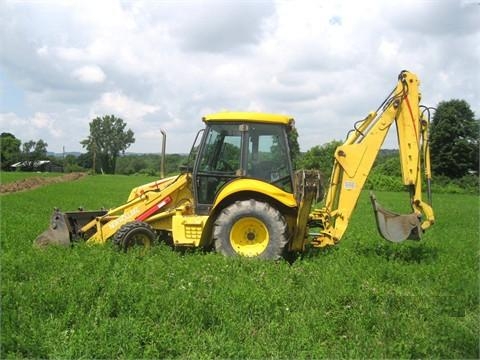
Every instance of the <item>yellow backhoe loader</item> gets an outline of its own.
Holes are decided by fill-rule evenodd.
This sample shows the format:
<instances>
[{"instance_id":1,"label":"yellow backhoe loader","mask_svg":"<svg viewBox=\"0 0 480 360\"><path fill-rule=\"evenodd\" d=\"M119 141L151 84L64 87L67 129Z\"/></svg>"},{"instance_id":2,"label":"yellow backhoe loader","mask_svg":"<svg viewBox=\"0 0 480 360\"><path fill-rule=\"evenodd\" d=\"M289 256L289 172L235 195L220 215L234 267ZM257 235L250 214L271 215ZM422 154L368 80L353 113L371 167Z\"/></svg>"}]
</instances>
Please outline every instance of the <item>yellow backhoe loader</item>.
<instances>
[{"instance_id":1,"label":"yellow backhoe loader","mask_svg":"<svg viewBox=\"0 0 480 360\"><path fill-rule=\"evenodd\" d=\"M176 247L192 247L213 248L223 255L276 259L290 252L302 252L309 243L316 248L333 245L340 241L345 231L367 177L392 124L396 123L403 183L409 189L412 214L400 215L383 209L372 194L371 198L379 231L385 239L395 242L411 239L419 239L422 233L435 222L431 205L430 181L431 177L428 140L428 120L420 104L419 81L413 73L401 71L396 86L377 110L355 124L344 143L336 149L333 172L327 189L324 207L312 211L312 204L323 197L322 179L318 171L294 171L290 156L288 135L295 123L291 116L246 112L222 112L203 117L205 128L199 131L192 147L189 164L181 169L180 174L140 186L132 190L125 204L111 210L66 212L54 211L49 229L37 237L34 243L39 246L48 244L69 245L74 241L83 240L98 245L111 240L124 250L136 245L148 247L160 239ZM422 200L422 182L427 182L428 203ZM321 230L310 233L313 228Z\"/></svg>"}]
</instances>

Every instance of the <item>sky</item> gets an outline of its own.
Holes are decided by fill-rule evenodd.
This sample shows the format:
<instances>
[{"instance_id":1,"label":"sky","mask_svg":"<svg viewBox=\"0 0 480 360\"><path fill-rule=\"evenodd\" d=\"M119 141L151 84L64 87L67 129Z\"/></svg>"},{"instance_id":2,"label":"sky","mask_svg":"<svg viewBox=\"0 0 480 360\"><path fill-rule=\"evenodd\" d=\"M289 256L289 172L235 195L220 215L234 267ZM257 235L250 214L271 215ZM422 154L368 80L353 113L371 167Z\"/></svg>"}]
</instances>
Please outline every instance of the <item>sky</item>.
<instances>
[{"instance_id":1,"label":"sky","mask_svg":"<svg viewBox=\"0 0 480 360\"><path fill-rule=\"evenodd\" d=\"M451 99L465 99L480 118L480 0L304 1L236 1L230 0L186 1L121 1L117 0L81 1L18 1L0 0L0 132L12 133L23 142L42 139L48 143L48 152L85 151L79 142L89 136L89 123L96 117L112 114L123 119L137 140L126 151L142 153L159 153L161 148L161 128L167 132L167 153L188 153L197 131L203 127L202 116L219 111L254 111L287 114L295 118L301 151L335 140L343 140L355 121L362 119L379 105L394 87L400 71L406 69L416 73L421 81L422 103L430 107ZM385 147L395 148L395 137L388 137Z\"/></svg>"}]
</instances>

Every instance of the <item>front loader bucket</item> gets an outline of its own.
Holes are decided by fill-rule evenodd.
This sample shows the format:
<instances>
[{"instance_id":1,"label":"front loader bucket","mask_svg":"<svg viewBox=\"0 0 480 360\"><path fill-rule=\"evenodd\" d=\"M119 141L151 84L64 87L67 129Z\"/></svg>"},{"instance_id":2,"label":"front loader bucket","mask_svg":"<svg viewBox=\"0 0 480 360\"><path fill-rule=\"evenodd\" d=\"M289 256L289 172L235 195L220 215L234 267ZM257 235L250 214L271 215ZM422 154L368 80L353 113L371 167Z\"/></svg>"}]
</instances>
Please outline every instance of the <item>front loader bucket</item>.
<instances>
[{"instance_id":1,"label":"front loader bucket","mask_svg":"<svg viewBox=\"0 0 480 360\"><path fill-rule=\"evenodd\" d=\"M394 213L383 208L376 200L375 196L372 192L370 196L374 210L378 230L384 239L393 242L398 243L408 239L413 240L420 240L422 232L419 216L414 213L405 215Z\"/></svg>"},{"instance_id":2,"label":"front loader bucket","mask_svg":"<svg viewBox=\"0 0 480 360\"><path fill-rule=\"evenodd\" d=\"M94 211L62 212L57 209L55 209L51 217L50 226L47 230L40 234L34 241L34 246L43 247L49 245L70 246L72 241L82 236L80 229L92 220L97 217L105 215L108 212L104 210Z\"/></svg>"},{"instance_id":3,"label":"front loader bucket","mask_svg":"<svg viewBox=\"0 0 480 360\"><path fill-rule=\"evenodd\" d=\"M42 247L49 245L70 246L70 233L67 225L67 221L65 214L61 213L58 209L55 209L51 217L50 226L47 230L42 233L35 239L34 244L35 246Z\"/></svg>"}]
</instances>

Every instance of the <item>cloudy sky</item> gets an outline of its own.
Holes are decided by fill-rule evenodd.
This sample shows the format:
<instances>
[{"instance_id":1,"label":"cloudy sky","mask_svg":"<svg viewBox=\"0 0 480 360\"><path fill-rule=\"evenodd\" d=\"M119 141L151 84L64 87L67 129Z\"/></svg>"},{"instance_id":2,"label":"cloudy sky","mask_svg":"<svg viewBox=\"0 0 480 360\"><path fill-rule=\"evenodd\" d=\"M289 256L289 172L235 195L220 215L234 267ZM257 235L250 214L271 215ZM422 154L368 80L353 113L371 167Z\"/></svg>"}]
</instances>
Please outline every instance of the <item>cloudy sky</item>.
<instances>
[{"instance_id":1,"label":"cloudy sky","mask_svg":"<svg viewBox=\"0 0 480 360\"><path fill-rule=\"evenodd\" d=\"M127 150L137 152L160 152L160 128L168 131L167 153L188 152L197 130L203 127L201 115L224 110L246 110L289 114L295 118L302 150L337 139L342 140L354 122L376 108L395 85L398 73L404 68L415 72L420 78L424 104L434 106L440 101L454 98L465 99L479 118L480 111L480 2L476 0L378 1L133 1L104 0L100 1L0 1L0 132L11 132L22 141L44 139L50 152L83 151L80 141L88 136L90 121L97 116L112 114L122 118L135 133L136 142Z\"/></svg>"}]
</instances>

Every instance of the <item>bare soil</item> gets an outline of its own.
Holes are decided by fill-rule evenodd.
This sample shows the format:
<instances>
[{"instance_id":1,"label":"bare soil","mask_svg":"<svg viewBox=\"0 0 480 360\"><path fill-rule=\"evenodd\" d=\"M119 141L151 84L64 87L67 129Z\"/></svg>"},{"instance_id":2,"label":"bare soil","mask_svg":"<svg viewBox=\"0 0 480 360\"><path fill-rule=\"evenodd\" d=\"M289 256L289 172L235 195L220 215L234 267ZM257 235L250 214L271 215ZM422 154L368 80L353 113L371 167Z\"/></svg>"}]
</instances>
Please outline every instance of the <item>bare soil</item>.
<instances>
[{"instance_id":1,"label":"bare soil","mask_svg":"<svg viewBox=\"0 0 480 360\"><path fill-rule=\"evenodd\" d=\"M59 183L69 181L73 181L81 178L87 175L86 173L76 172L54 177L32 177L19 180L9 183L0 185L0 193L10 193L22 191L30 190L50 184L55 183Z\"/></svg>"}]
</instances>

